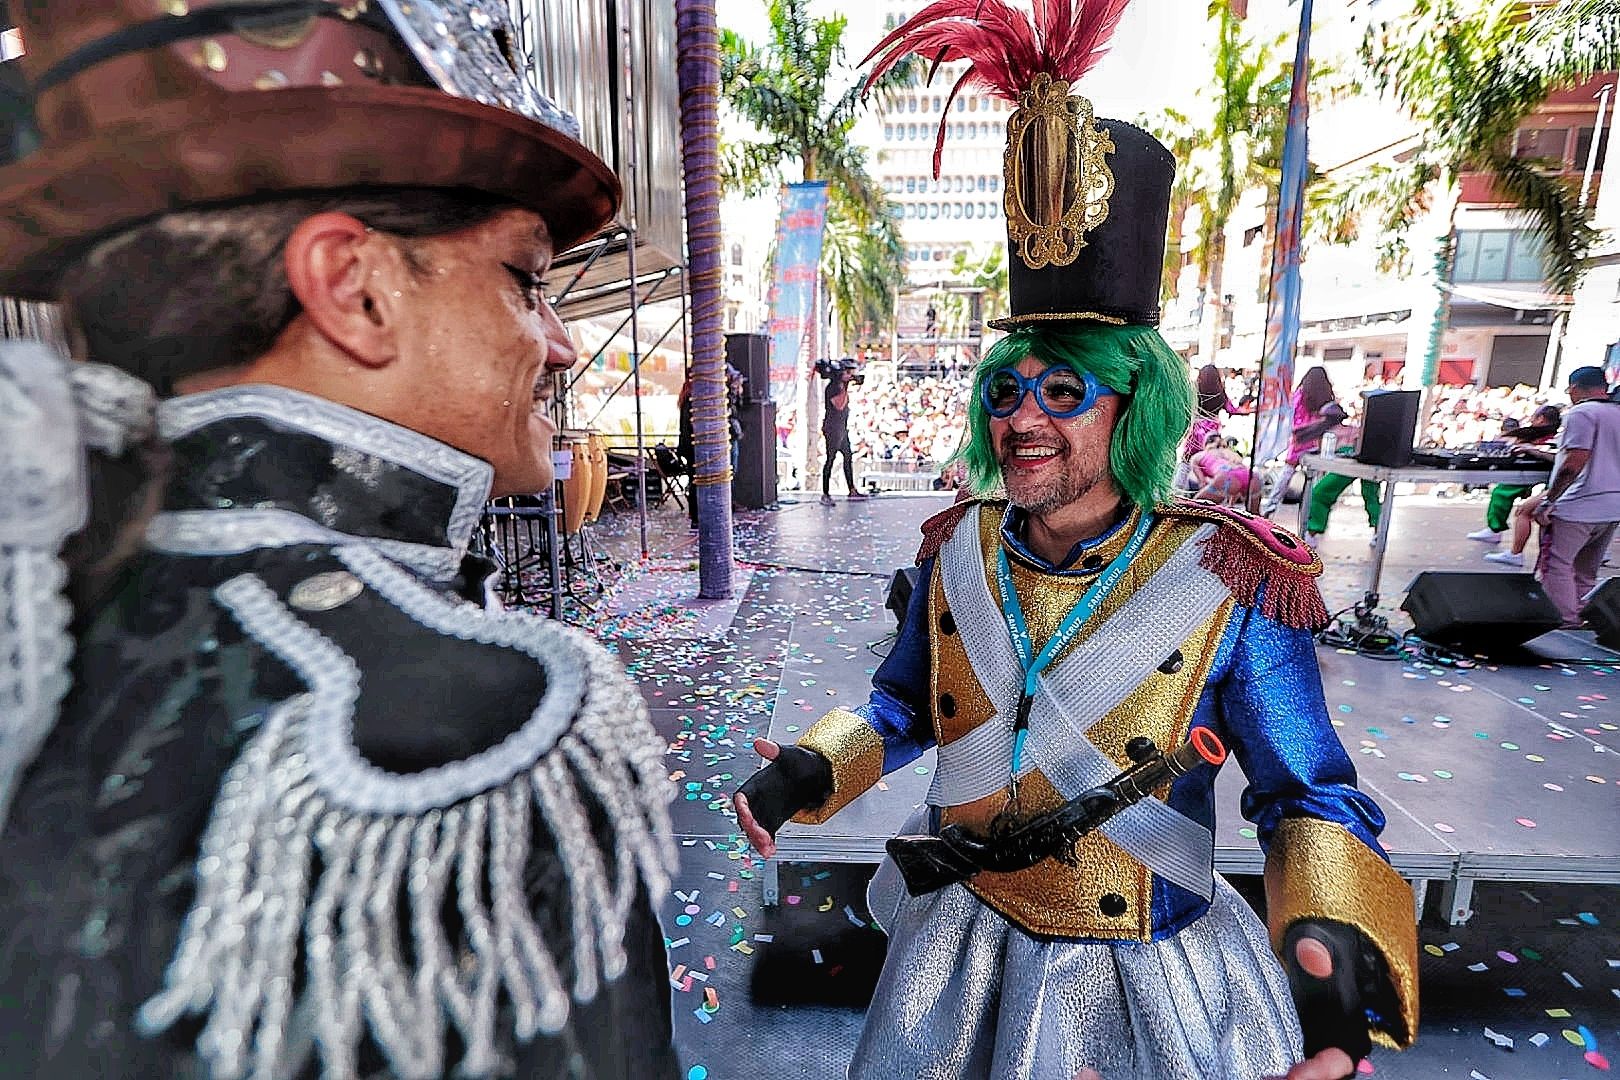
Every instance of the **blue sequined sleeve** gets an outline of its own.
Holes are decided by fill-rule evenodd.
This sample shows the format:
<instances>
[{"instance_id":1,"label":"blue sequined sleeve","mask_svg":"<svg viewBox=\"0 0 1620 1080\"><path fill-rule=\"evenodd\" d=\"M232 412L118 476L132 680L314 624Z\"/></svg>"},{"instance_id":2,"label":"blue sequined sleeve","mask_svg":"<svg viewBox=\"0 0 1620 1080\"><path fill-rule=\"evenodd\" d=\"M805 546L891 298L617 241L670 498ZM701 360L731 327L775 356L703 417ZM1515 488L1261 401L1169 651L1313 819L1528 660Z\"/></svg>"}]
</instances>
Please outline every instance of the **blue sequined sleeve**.
<instances>
[{"instance_id":1,"label":"blue sequined sleeve","mask_svg":"<svg viewBox=\"0 0 1620 1080\"><path fill-rule=\"evenodd\" d=\"M872 691L867 703L854 709L881 737L884 747L883 772L887 773L911 763L934 743L929 697L930 670L928 595L935 560L931 556L921 564L917 587L911 593L903 627L889 654L874 674Z\"/></svg>"},{"instance_id":2,"label":"blue sequined sleeve","mask_svg":"<svg viewBox=\"0 0 1620 1080\"><path fill-rule=\"evenodd\" d=\"M1284 817L1307 816L1341 824L1376 853L1388 859L1376 839L1386 822L1382 811L1371 798L1356 788L1356 772L1332 725L1326 708L1313 638L1309 631L1291 628L1265 617L1257 609L1238 607L1229 623L1230 661L1216 689L1218 707L1228 745L1250 782L1241 799L1241 814L1255 824L1261 846L1268 850L1275 829Z\"/></svg>"}]
</instances>

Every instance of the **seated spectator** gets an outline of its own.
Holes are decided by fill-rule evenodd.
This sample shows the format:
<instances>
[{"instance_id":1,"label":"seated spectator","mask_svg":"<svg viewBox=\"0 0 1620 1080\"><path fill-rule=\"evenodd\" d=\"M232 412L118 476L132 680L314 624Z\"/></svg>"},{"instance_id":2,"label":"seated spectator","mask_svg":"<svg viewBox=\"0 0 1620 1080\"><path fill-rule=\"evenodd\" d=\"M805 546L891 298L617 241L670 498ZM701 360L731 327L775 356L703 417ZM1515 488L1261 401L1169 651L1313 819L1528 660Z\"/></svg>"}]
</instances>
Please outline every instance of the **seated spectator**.
<instances>
[{"instance_id":1,"label":"seated spectator","mask_svg":"<svg viewBox=\"0 0 1620 1080\"><path fill-rule=\"evenodd\" d=\"M1467 534L1468 539L1494 545L1498 544L1509 523L1509 516L1516 501L1529 495L1536 485L1519 485L1497 484L1492 486L1486 510L1484 528ZM1537 409L1527 424L1508 427L1508 420L1504 419L1502 433L1505 439L1519 447L1544 446L1550 443L1558 432L1561 420L1561 411L1554 405L1544 405ZM1517 550L1522 552L1523 544L1519 543Z\"/></svg>"},{"instance_id":2,"label":"seated spectator","mask_svg":"<svg viewBox=\"0 0 1620 1080\"><path fill-rule=\"evenodd\" d=\"M1231 505L1246 501L1250 479L1250 471L1244 459L1217 432L1207 436L1205 448L1189 460L1189 474L1199 487L1193 497L1200 501Z\"/></svg>"}]
</instances>

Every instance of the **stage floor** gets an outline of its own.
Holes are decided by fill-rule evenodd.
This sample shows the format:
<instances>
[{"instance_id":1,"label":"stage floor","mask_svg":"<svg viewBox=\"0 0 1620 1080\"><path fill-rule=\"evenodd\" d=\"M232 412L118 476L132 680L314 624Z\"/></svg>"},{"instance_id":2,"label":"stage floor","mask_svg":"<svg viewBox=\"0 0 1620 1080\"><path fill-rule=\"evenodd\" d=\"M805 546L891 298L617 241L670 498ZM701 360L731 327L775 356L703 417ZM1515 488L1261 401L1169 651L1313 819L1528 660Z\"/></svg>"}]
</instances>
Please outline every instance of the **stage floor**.
<instances>
[{"instance_id":1,"label":"stage floor","mask_svg":"<svg viewBox=\"0 0 1620 1080\"><path fill-rule=\"evenodd\" d=\"M595 528L599 547L622 560L628 582L609 589L610 601L579 617L616 644L667 738L683 864L665 908L678 1044L690 1076L725 1079L841 1077L885 949L883 936L868 925L863 889L871 868L855 860L779 863L781 904L764 905L766 870L737 833L726 796L757 764L750 741L770 729L790 739L830 706L860 702L894 623L883 607L890 573L913 559L918 523L947 503L941 498L888 496L829 508L785 498L779 510L738 514L735 553L753 567L731 625L719 633L656 588L642 611L610 600L644 576L687 566L695 545L682 511L659 512L651 528L656 563L634 565L634 515L610 516ZM1572 1078L1620 1055L1620 888L1620 854L1620 662L1496 665L1467 669L1376 660L1323 648L1320 652L1329 706L1366 785L1386 809L1395 863L1414 876L1463 874L1464 889L1433 888L1423 930L1423 1029L1417 1049L1405 1054L1377 1053L1374 1074L1395 1077ZM1391 606L1420 569L1480 569L1484 547L1461 538L1478 524L1483 504L1406 496L1384 576ZM1330 607L1359 596L1369 531L1346 504L1323 546ZM1228 767L1219 783L1221 862L1254 903L1258 852L1235 808L1242 775ZM905 808L921 799L933 764L926 759L886 779L888 800ZM874 842L840 817L819 831L823 848ZM1446 924L1456 905L1478 912L1461 925ZM1576 639L1564 655L1606 656Z\"/></svg>"}]
</instances>

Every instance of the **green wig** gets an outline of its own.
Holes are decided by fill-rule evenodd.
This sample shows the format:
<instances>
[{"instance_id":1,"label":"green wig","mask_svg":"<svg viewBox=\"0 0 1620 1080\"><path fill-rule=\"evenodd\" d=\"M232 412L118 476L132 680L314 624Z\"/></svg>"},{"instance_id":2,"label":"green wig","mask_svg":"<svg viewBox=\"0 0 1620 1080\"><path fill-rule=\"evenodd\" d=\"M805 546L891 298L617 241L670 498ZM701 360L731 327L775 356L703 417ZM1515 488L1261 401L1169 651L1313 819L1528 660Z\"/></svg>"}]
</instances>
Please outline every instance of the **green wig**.
<instances>
[{"instance_id":1,"label":"green wig","mask_svg":"<svg viewBox=\"0 0 1620 1080\"><path fill-rule=\"evenodd\" d=\"M969 486L976 495L986 496L1001 488L1002 478L989 433L989 417L982 400L982 384L995 370L1016 365L1029 355L1048 364L1062 362L1081 375L1088 373L1122 396L1122 406L1114 428L1109 453L1110 471L1127 498L1137 506L1151 507L1170 498L1179 449L1191 423L1195 397L1186 364L1152 327L1046 323L1019 329L993 345L974 371L967 439L952 460L966 465Z\"/></svg>"}]
</instances>

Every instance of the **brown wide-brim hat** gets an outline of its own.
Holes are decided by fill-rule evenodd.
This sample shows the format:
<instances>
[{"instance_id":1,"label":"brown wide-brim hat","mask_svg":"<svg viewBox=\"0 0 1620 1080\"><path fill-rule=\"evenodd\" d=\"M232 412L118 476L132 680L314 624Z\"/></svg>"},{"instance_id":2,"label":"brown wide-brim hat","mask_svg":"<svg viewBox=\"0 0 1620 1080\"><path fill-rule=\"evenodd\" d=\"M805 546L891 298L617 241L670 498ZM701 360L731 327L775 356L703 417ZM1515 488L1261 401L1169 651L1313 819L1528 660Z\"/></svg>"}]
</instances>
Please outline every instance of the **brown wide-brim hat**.
<instances>
[{"instance_id":1,"label":"brown wide-brim hat","mask_svg":"<svg viewBox=\"0 0 1620 1080\"><path fill-rule=\"evenodd\" d=\"M171 14L153 19L143 0L67 0L23 5L24 73L32 86L40 148L0 170L0 294L35 300L53 300L59 275L95 238L169 211L308 192L363 187L467 188L511 199L543 217L559 253L597 234L619 207L620 185L608 166L576 138L573 118L534 91L507 50L514 37L501 0L468 0L452 5L373 0L374 7L302 2L245 5L169 3Z\"/></svg>"}]
</instances>

